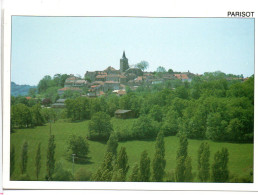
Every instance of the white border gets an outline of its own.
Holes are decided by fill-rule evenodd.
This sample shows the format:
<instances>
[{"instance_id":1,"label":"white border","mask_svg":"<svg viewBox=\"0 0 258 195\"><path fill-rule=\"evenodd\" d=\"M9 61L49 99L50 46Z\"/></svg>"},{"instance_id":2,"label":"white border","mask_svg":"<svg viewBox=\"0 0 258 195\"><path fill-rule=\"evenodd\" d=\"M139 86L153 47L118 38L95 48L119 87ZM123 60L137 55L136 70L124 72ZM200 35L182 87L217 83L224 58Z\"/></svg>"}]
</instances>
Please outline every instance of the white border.
<instances>
[{"instance_id":1,"label":"white border","mask_svg":"<svg viewBox=\"0 0 258 195\"><path fill-rule=\"evenodd\" d=\"M4 47L3 54L4 58L3 75L3 86L4 84L3 93L3 157L3 188L6 189L111 189L134 190L209 190L207 191L214 190L247 191L258 191L257 169L256 168L258 155L254 155L254 183L250 184L246 184L240 183L236 184L232 183L224 183L220 184L212 183L167 183L165 182L161 183L123 182L50 182L32 181L28 182L22 181L10 181L9 174L10 135L9 131L10 127L10 79L11 33L11 16L14 15L47 16L130 16L129 12L119 13L106 12L102 10L96 11L92 11L88 9L87 15L83 10L74 12L65 10L53 11L50 12L45 10L39 9L36 11L31 11L4 10L4 21L3 25L4 29ZM224 9L208 12L197 12L193 15L192 12L187 12L187 9L183 12L176 10L175 12L167 11L160 13L152 12L151 14L144 12L145 16L139 12L134 13L134 16L170 17L219 17L226 17L226 13L231 9ZM250 9L247 11L255 11L253 5L246 6ZM254 154L257 154L257 144L254 144ZM257 123L255 120L255 132L257 131ZM226 7L230 7L224 0ZM257 140L257 132L255 134L255 140ZM257 86L257 81L255 80L255 86ZM194 5L191 2L189 6ZM255 104L255 111L257 106Z\"/></svg>"}]
</instances>

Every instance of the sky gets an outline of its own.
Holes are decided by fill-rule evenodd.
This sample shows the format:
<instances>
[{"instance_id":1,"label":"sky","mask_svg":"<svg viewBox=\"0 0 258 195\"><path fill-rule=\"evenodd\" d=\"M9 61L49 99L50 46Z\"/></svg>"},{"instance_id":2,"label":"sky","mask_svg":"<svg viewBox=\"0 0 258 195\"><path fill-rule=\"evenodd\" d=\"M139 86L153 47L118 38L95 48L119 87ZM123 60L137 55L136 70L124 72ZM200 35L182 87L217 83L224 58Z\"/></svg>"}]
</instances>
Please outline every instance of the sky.
<instances>
[{"instance_id":1,"label":"sky","mask_svg":"<svg viewBox=\"0 0 258 195\"><path fill-rule=\"evenodd\" d=\"M143 60L149 62L149 67L146 71L155 71L158 66L163 66L166 70L171 69L175 71L189 71L193 73L203 74L205 72L221 71L238 75L242 74L246 77L251 76L254 72L254 19L230 18L154 18L120 17L48 17L26 16L12 16L11 73L11 80L17 84L22 84L37 85L40 80L46 75L54 76L56 74L71 74L84 76L87 71L103 70L109 66L119 69L120 60L124 50L131 66Z\"/></svg>"}]
</instances>

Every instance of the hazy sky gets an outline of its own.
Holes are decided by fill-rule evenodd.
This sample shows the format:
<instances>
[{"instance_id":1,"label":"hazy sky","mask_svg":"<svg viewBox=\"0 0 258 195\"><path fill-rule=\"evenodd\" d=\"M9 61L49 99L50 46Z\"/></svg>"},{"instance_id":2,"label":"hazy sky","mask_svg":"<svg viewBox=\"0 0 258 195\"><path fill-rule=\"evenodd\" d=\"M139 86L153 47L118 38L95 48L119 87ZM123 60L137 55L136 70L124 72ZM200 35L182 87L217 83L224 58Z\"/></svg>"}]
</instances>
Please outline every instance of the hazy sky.
<instances>
[{"instance_id":1,"label":"hazy sky","mask_svg":"<svg viewBox=\"0 0 258 195\"><path fill-rule=\"evenodd\" d=\"M226 73L242 74L246 77L254 74L254 19L228 18L146 18L124 17L36 17L12 16L12 39L11 80L19 84L24 84L37 85L40 80L46 75L53 75L58 73L75 74L84 75L86 71L103 70L109 66L119 69L120 60L124 49L130 65L135 64L143 60L148 61L150 65L148 71L155 71L158 66L164 66L168 71L169 67L175 71L188 71L201 74L205 72L215 71L219 70Z\"/></svg>"}]
</instances>

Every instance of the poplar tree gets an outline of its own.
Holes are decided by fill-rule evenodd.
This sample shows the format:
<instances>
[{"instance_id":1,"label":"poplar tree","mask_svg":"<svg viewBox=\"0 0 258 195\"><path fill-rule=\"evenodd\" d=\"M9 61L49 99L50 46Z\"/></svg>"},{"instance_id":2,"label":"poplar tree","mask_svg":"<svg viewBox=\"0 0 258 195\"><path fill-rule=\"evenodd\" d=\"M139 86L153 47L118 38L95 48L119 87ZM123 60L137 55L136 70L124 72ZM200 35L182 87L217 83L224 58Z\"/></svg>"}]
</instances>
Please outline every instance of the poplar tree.
<instances>
[{"instance_id":1,"label":"poplar tree","mask_svg":"<svg viewBox=\"0 0 258 195\"><path fill-rule=\"evenodd\" d=\"M118 155L117 154L117 150L118 144L117 135L116 137L115 133L112 133L109 138L108 142L107 143L107 152L113 153L111 154L114 156Z\"/></svg>"},{"instance_id":2,"label":"poplar tree","mask_svg":"<svg viewBox=\"0 0 258 195\"><path fill-rule=\"evenodd\" d=\"M217 151L214 156L214 162L212 166L212 177L214 182L224 182L228 181L229 175L228 164L229 156L228 149L226 148L222 148L221 151Z\"/></svg>"},{"instance_id":3,"label":"poplar tree","mask_svg":"<svg viewBox=\"0 0 258 195\"><path fill-rule=\"evenodd\" d=\"M129 178L129 181L134 182L140 181L139 180L139 165L136 163L135 163L132 169L132 172Z\"/></svg>"},{"instance_id":4,"label":"poplar tree","mask_svg":"<svg viewBox=\"0 0 258 195\"><path fill-rule=\"evenodd\" d=\"M54 135L50 135L48 143L47 158L47 178L50 182L53 178L52 177L54 173L55 167L55 149L56 147L55 142Z\"/></svg>"},{"instance_id":5,"label":"poplar tree","mask_svg":"<svg viewBox=\"0 0 258 195\"><path fill-rule=\"evenodd\" d=\"M111 181L112 177L113 167L113 158L112 153L108 152L105 155L104 159L102 163L102 164L97 171L93 176L92 179L92 181Z\"/></svg>"},{"instance_id":6,"label":"poplar tree","mask_svg":"<svg viewBox=\"0 0 258 195\"><path fill-rule=\"evenodd\" d=\"M38 179L41 167L41 143L38 144L37 152L35 157L35 161L36 173L36 177L38 181Z\"/></svg>"},{"instance_id":7,"label":"poplar tree","mask_svg":"<svg viewBox=\"0 0 258 195\"><path fill-rule=\"evenodd\" d=\"M15 169L15 148L12 144L11 148L10 157L10 177L11 177Z\"/></svg>"},{"instance_id":8,"label":"poplar tree","mask_svg":"<svg viewBox=\"0 0 258 195\"><path fill-rule=\"evenodd\" d=\"M179 140L179 148L177 152L177 163L175 173L175 178L177 182L179 182L192 181L193 177L192 172L191 159L192 158L188 157L188 141L186 137L185 136L181 136Z\"/></svg>"},{"instance_id":9,"label":"poplar tree","mask_svg":"<svg viewBox=\"0 0 258 195\"><path fill-rule=\"evenodd\" d=\"M121 147L121 148L117 157L116 164L116 169L119 170L121 169L122 171L123 177L125 182L126 175L128 171L129 167L128 162L128 157L126 152L126 148L125 147Z\"/></svg>"},{"instance_id":10,"label":"poplar tree","mask_svg":"<svg viewBox=\"0 0 258 195\"><path fill-rule=\"evenodd\" d=\"M23 174L25 173L27 168L28 154L28 143L26 140L23 145L21 157L21 173Z\"/></svg>"},{"instance_id":11,"label":"poplar tree","mask_svg":"<svg viewBox=\"0 0 258 195\"><path fill-rule=\"evenodd\" d=\"M155 147L156 151L154 157L152 165L153 171L153 181L162 181L165 173L166 160L165 159L165 146L163 133L164 132L160 131L157 136L156 141Z\"/></svg>"},{"instance_id":12,"label":"poplar tree","mask_svg":"<svg viewBox=\"0 0 258 195\"><path fill-rule=\"evenodd\" d=\"M199 170L198 176L201 182L205 182L209 181L210 175L210 165L209 161L210 155L209 144L206 142L202 142L200 146L198 152L198 172Z\"/></svg>"},{"instance_id":13,"label":"poplar tree","mask_svg":"<svg viewBox=\"0 0 258 195\"><path fill-rule=\"evenodd\" d=\"M148 154L146 150L142 152L140 162L140 175L139 180L142 182L148 182L150 179L150 157L149 159Z\"/></svg>"}]
</instances>

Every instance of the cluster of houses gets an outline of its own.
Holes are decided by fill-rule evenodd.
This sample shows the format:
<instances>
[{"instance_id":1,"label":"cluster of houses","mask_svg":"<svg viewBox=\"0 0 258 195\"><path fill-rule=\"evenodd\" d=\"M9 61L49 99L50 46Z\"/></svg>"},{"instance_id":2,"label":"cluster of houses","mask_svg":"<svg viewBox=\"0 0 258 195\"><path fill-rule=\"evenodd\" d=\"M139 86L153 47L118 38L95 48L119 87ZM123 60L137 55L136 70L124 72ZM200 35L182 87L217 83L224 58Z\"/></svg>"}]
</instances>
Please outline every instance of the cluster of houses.
<instances>
[{"instance_id":1,"label":"cluster of houses","mask_svg":"<svg viewBox=\"0 0 258 195\"><path fill-rule=\"evenodd\" d=\"M178 79L185 81L191 82L191 78L195 75L189 72L183 73L173 73L169 72L163 73L159 79L153 72L144 72L140 69L136 67L129 67L128 60L126 56L124 51L122 57L120 60L120 69L118 70L110 66L102 71L87 71L84 76L84 80L73 75L66 79L64 86L64 88L58 90L58 94L61 95L67 90L76 91L82 93L82 90L85 86L88 90L87 97L95 97L103 95L108 92L112 92L120 96L125 94L125 87L128 86L134 89L144 84L156 84L161 83L167 80L171 80Z\"/></svg>"}]
</instances>

